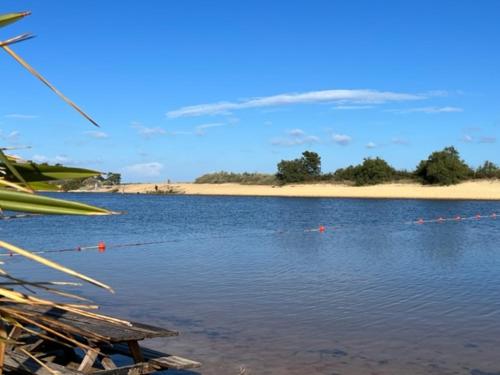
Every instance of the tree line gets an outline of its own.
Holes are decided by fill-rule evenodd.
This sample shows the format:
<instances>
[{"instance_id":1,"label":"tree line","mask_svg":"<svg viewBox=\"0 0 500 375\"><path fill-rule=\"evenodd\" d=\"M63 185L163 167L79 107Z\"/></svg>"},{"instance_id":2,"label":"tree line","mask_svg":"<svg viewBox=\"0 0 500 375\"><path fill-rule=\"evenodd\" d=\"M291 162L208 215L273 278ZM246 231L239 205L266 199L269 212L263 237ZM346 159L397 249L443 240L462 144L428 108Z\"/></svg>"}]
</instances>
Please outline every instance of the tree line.
<instances>
[{"instance_id":1,"label":"tree line","mask_svg":"<svg viewBox=\"0 0 500 375\"><path fill-rule=\"evenodd\" d=\"M206 174L196 179L194 183L225 183L229 182L247 184L281 184L315 182L338 182L360 186L401 181L411 181L434 185L450 185L473 179L485 179L500 178L500 167L490 161L485 161L480 167L473 169L460 157L459 152L452 146L430 153L427 159L421 161L413 171L397 170L382 158L365 158L361 164L340 168L333 172L323 173L321 169L321 156L315 152L305 150L300 157L292 160L281 160L277 165L277 174L247 173L237 173L221 172Z\"/></svg>"}]
</instances>

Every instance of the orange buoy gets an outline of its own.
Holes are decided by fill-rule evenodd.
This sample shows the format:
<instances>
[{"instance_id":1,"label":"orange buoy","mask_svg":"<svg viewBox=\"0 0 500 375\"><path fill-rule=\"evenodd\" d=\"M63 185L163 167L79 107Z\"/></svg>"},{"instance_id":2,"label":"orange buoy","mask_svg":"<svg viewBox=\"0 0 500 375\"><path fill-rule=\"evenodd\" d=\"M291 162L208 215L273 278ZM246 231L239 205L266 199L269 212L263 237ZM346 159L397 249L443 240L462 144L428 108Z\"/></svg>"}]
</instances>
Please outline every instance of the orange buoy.
<instances>
[{"instance_id":1,"label":"orange buoy","mask_svg":"<svg viewBox=\"0 0 500 375\"><path fill-rule=\"evenodd\" d=\"M106 246L104 242L102 241L100 241L97 247L98 247L98 251L101 253L102 253L106 250Z\"/></svg>"},{"instance_id":2,"label":"orange buoy","mask_svg":"<svg viewBox=\"0 0 500 375\"><path fill-rule=\"evenodd\" d=\"M319 228L319 232L323 233L324 231L325 233L326 228L325 227L321 225Z\"/></svg>"}]
</instances>

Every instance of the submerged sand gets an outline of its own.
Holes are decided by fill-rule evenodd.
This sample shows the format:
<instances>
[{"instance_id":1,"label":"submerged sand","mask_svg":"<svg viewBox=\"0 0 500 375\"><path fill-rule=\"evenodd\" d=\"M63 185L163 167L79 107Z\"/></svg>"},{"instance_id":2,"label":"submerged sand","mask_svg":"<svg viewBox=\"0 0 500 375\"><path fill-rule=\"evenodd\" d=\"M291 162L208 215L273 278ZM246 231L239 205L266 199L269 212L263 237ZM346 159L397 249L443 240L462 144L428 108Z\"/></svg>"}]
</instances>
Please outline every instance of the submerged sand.
<instances>
[{"instance_id":1,"label":"submerged sand","mask_svg":"<svg viewBox=\"0 0 500 375\"><path fill-rule=\"evenodd\" d=\"M196 195L248 196L306 197L331 197L354 198L390 198L419 199L456 199L479 200L500 200L500 180L481 180L477 181L471 181L451 186L428 186L411 183L394 183L357 187L340 184L300 184L281 186L228 184L160 183L152 183L130 184L120 185L119 193L146 193L155 191L155 185L162 191L168 191L179 194Z\"/></svg>"}]
</instances>

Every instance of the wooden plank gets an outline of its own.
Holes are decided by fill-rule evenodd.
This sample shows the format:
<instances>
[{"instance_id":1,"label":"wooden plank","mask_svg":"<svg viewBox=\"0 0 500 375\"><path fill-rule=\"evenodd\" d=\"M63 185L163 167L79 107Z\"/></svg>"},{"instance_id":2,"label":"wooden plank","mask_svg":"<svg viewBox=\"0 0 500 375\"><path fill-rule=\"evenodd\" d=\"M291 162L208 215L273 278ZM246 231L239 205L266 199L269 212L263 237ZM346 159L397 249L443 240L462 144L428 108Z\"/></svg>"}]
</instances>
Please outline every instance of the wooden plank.
<instances>
[{"instance_id":1,"label":"wooden plank","mask_svg":"<svg viewBox=\"0 0 500 375\"><path fill-rule=\"evenodd\" d=\"M117 368L116 364L114 362L110 357L106 356L104 356L100 361L105 370L112 370Z\"/></svg>"},{"instance_id":2,"label":"wooden plank","mask_svg":"<svg viewBox=\"0 0 500 375\"><path fill-rule=\"evenodd\" d=\"M109 370L102 370L96 371L91 374L96 375L138 375L149 374L156 371L154 367L147 363L142 362L144 363L140 363L128 366L124 366Z\"/></svg>"},{"instance_id":3,"label":"wooden plank","mask_svg":"<svg viewBox=\"0 0 500 375\"><path fill-rule=\"evenodd\" d=\"M4 365L4 368L12 372L29 375L54 375L27 356L17 352L11 351L6 354ZM48 363L47 366L53 370L58 372L62 375L83 375L82 373L77 371L71 370L63 366L52 363Z\"/></svg>"},{"instance_id":4,"label":"wooden plank","mask_svg":"<svg viewBox=\"0 0 500 375\"><path fill-rule=\"evenodd\" d=\"M148 362L164 369L175 369L177 370L198 368L201 367L201 363L185 358L178 356L171 355L152 359Z\"/></svg>"},{"instance_id":5,"label":"wooden plank","mask_svg":"<svg viewBox=\"0 0 500 375\"><path fill-rule=\"evenodd\" d=\"M99 350L87 350L85 355L83 359L78 368L78 372L79 371L86 373L87 373L91 372L93 364L94 364L98 356L99 352Z\"/></svg>"},{"instance_id":6,"label":"wooden plank","mask_svg":"<svg viewBox=\"0 0 500 375\"><path fill-rule=\"evenodd\" d=\"M140 347L137 341L129 341L127 342L130 353L131 354L134 361L136 363L144 362L144 358Z\"/></svg>"},{"instance_id":7,"label":"wooden plank","mask_svg":"<svg viewBox=\"0 0 500 375\"><path fill-rule=\"evenodd\" d=\"M178 332L170 330L134 322L133 321L131 326L116 324L82 316L55 308L43 306L23 306L22 309L15 305L11 304L7 307L20 313L27 312L31 314L30 318L34 320L40 320L47 324L72 333L79 332L85 337L90 336L95 340L114 342L121 342L133 340L141 340L147 338L177 336Z\"/></svg>"},{"instance_id":8,"label":"wooden plank","mask_svg":"<svg viewBox=\"0 0 500 375\"><path fill-rule=\"evenodd\" d=\"M164 369L168 368L177 369L186 369L197 368L201 367L201 363L199 362L188 359L178 356L171 355L151 349L143 347L141 347L142 353L144 360L157 367ZM129 355L129 349L127 345L121 344L113 344L113 346L109 348L104 348L103 350L108 353L112 353L125 355Z\"/></svg>"}]
</instances>

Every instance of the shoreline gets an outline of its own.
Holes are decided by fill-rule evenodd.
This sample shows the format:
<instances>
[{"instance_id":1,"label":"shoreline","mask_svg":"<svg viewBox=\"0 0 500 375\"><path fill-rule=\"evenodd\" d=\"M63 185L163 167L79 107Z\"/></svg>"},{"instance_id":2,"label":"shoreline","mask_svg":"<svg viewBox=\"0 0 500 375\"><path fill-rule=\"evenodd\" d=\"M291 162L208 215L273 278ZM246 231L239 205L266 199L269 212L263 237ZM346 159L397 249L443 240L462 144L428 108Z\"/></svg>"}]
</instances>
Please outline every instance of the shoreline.
<instances>
[{"instance_id":1,"label":"shoreline","mask_svg":"<svg viewBox=\"0 0 500 375\"><path fill-rule=\"evenodd\" d=\"M218 184L168 183L148 183L126 184L114 188L116 193L133 194L146 194L155 192L155 185L158 186L158 190L164 194L183 195L218 196L241 196L286 197L334 198L375 199L413 199L436 200L481 200L500 201L500 180L477 180L449 186L433 186L410 183L392 183L358 187L341 184L329 184L325 183L309 184L294 184L282 186L260 185L245 185L230 183ZM111 189L97 189L89 192L110 192Z\"/></svg>"}]
</instances>

